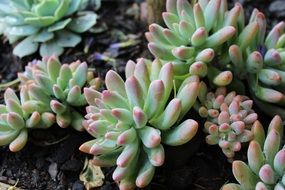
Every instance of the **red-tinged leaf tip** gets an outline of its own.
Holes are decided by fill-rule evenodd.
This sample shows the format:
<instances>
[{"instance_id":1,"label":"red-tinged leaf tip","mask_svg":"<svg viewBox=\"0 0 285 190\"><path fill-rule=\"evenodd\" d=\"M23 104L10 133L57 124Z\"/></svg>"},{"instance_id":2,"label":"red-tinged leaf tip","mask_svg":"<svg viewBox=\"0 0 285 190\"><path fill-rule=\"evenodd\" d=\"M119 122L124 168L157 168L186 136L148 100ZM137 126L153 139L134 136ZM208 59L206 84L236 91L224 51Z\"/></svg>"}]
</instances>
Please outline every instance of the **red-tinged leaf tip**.
<instances>
[{"instance_id":1,"label":"red-tinged leaf tip","mask_svg":"<svg viewBox=\"0 0 285 190\"><path fill-rule=\"evenodd\" d=\"M274 172L270 165L268 164L264 165L261 168L259 172L259 176L263 182L265 182L267 184L273 184L275 183L275 179Z\"/></svg>"}]
</instances>

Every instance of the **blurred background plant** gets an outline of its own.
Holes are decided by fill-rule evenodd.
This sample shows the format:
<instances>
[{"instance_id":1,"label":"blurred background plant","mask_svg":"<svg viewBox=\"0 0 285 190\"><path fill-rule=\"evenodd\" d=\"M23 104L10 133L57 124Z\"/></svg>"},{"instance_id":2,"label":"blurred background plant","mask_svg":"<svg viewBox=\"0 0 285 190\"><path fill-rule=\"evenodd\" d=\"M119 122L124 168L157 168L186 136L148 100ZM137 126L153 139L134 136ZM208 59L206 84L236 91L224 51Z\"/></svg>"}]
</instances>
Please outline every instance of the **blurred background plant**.
<instances>
[{"instance_id":1,"label":"blurred background plant","mask_svg":"<svg viewBox=\"0 0 285 190\"><path fill-rule=\"evenodd\" d=\"M0 33L6 36L10 44L16 44L13 51L16 56L23 57L35 53L39 48L40 56L62 55L65 47L75 47L81 40L81 36L78 34L88 31L92 26L96 24L97 16L93 11L85 11L90 2L92 6L100 6L100 1L74 0L45 0L41 1L35 0L25 0L21 1L13 0L4 0L0 2Z\"/></svg>"}]
</instances>

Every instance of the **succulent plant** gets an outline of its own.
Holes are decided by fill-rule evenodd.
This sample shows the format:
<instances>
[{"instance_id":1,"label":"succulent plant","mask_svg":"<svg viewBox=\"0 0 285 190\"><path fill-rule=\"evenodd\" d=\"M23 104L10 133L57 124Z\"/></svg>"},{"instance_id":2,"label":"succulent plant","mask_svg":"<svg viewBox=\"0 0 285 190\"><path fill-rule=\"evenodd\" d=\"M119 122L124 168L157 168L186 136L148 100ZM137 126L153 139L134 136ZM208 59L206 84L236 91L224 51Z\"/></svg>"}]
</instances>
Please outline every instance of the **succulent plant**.
<instances>
[{"instance_id":1,"label":"succulent plant","mask_svg":"<svg viewBox=\"0 0 285 190\"><path fill-rule=\"evenodd\" d=\"M30 62L23 73L18 73L18 77L21 81L21 87L26 86L33 95L33 99L47 103L56 115L56 121L59 126L63 128L67 127L70 125L77 130L83 130L82 124L83 117L77 108L79 108L88 104L82 92L82 88L89 86L96 89L98 88L98 78L94 78L93 72L89 72L86 62L77 61L70 64L63 64L62 66L57 57L53 56L49 58L43 58L42 61L38 61Z\"/></svg>"},{"instance_id":2,"label":"succulent plant","mask_svg":"<svg viewBox=\"0 0 285 190\"><path fill-rule=\"evenodd\" d=\"M166 62L170 61L174 62L175 75L184 75L188 73L204 77L209 73L213 73L207 68L213 66L209 64L214 58L216 53L218 55L222 49L224 43L229 40L235 35L236 31L235 27L231 26L231 23L234 22L232 16L225 18L225 13L227 9L227 2L224 0L216 0L204 1L200 0L192 6L187 0L167 0L166 12L163 13L163 18L167 28L164 28L156 24L149 25L149 32L146 33L146 37L149 42L148 46L151 53L160 59ZM229 71L226 71L228 76ZM219 71L216 75L220 73Z\"/></svg>"},{"instance_id":3,"label":"succulent plant","mask_svg":"<svg viewBox=\"0 0 285 190\"><path fill-rule=\"evenodd\" d=\"M246 79L250 75L258 73L263 67L263 56L265 52L264 42L266 29L266 20L264 14L256 9L254 9L252 13L248 24L245 27L245 17L243 9L240 4L236 4L235 7L240 10L238 15L241 19L240 20L240 25L238 35L233 39L229 45L228 52L228 56L227 61L232 61L228 66L232 67L233 72L241 79Z\"/></svg>"},{"instance_id":4,"label":"succulent plant","mask_svg":"<svg viewBox=\"0 0 285 190\"><path fill-rule=\"evenodd\" d=\"M23 87L20 92L20 100L12 89L8 88L4 93L5 105L3 104L0 105L0 146L8 145L9 143L9 148L12 152L16 152L22 149L25 145L28 139L28 130L35 128L47 128L51 126L55 122L55 118L54 114L50 113L49 105L37 100L32 100L27 88Z\"/></svg>"},{"instance_id":5,"label":"succulent plant","mask_svg":"<svg viewBox=\"0 0 285 190\"><path fill-rule=\"evenodd\" d=\"M249 77L249 83L252 88L252 93L255 98L256 96L256 104L260 107L267 107L263 111L270 115L278 114L284 118L285 118L285 81L285 53L284 49L285 45L285 22L281 22L275 26L267 36L265 43L263 47L263 66L258 73Z\"/></svg>"},{"instance_id":6,"label":"succulent plant","mask_svg":"<svg viewBox=\"0 0 285 190\"><path fill-rule=\"evenodd\" d=\"M265 132L261 130L257 136L258 138L250 143L247 154L248 164L242 161L238 160L233 162L232 170L235 177L239 184L230 183L222 187L223 190L253 190L251 189L260 190L281 190L285 188L285 181L284 183L285 175L284 173L285 169L285 146L282 145L283 129L283 125L280 116L275 116L272 120L269 126L267 135L265 140Z\"/></svg>"},{"instance_id":7,"label":"succulent plant","mask_svg":"<svg viewBox=\"0 0 285 190\"><path fill-rule=\"evenodd\" d=\"M87 0L2 0L0 3L0 34L3 33L8 39L11 44L17 43L13 51L16 56L23 57L35 53L39 48L41 56L45 56L58 55L62 54L65 47L75 47L81 40L79 33L87 32L96 22L97 16L93 11L81 11L85 8Z\"/></svg>"},{"instance_id":8,"label":"succulent plant","mask_svg":"<svg viewBox=\"0 0 285 190\"><path fill-rule=\"evenodd\" d=\"M100 166L117 166L113 174L113 179L118 182L121 190L132 189L136 186L143 187L149 184L155 172L155 167L161 166L164 162L164 149L162 143L167 145L174 146L180 145L185 143L192 139L198 128L198 123L192 119L182 120L185 115L190 109L195 102L198 94L199 78L196 76L191 76L184 81L176 93L174 83L173 65L169 63L163 65L158 59L153 62L141 59L136 64L131 61L127 63L126 70L126 82L114 71L107 72L105 82L108 89L101 93L95 90L88 88L84 88L84 93L89 105L86 109L87 113L84 125L88 132L97 139L86 142L82 145L79 150L94 155L93 164ZM177 95L172 96L173 93Z\"/></svg>"},{"instance_id":9,"label":"succulent plant","mask_svg":"<svg viewBox=\"0 0 285 190\"><path fill-rule=\"evenodd\" d=\"M284 49L285 45L285 22L280 22L266 35L266 20L264 14L256 9L252 12L248 25L244 27L240 27L239 35L231 41L228 52L228 59L224 54L224 67L229 68L241 79L246 79L250 87L250 91L255 102L264 112L272 116L278 114L284 118L285 118L285 112L284 108L285 102L284 89L285 73L285 53ZM245 22L243 10L240 13L240 18L243 18L241 23ZM242 8L238 3L236 7L242 10ZM243 38L244 40L239 40ZM262 108L266 107L266 109Z\"/></svg>"},{"instance_id":10,"label":"succulent plant","mask_svg":"<svg viewBox=\"0 0 285 190\"><path fill-rule=\"evenodd\" d=\"M253 101L246 96L238 95L233 91L227 94L226 93L226 88L218 88L215 93L211 92L207 93L207 95L203 95L206 91L206 84L200 86L200 96L201 105L199 109L199 114L201 117L208 118L204 125L204 130L208 134L206 138L206 142L211 145L219 145L223 152L229 159L230 162L234 156L236 151L240 151L243 142L248 142L253 139L254 135L254 126L258 116L252 109Z\"/></svg>"}]
</instances>

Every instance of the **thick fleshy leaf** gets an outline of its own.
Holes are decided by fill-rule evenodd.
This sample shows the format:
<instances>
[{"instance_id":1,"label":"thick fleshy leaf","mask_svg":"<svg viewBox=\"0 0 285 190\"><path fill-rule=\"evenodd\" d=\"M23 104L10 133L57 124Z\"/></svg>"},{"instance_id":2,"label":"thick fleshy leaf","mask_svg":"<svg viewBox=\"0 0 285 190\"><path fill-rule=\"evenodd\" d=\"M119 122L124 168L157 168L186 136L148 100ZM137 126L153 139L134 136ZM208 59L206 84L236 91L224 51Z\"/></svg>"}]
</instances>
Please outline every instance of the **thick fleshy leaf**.
<instances>
[{"instance_id":1,"label":"thick fleshy leaf","mask_svg":"<svg viewBox=\"0 0 285 190\"><path fill-rule=\"evenodd\" d=\"M233 164L233 173L237 181L241 184L242 184L243 188L250 189L255 189L255 186L259 179L250 169L244 162L240 161L234 161Z\"/></svg>"},{"instance_id":2,"label":"thick fleshy leaf","mask_svg":"<svg viewBox=\"0 0 285 190\"><path fill-rule=\"evenodd\" d=\"M125 85L126 92L130 103L132 107L136 106L141 107L143 107L143 92L141 87L138 81L135 76L131 76L126 80Z\"/></svg>"},{"instance_id":3,"label":"thick fleshy leaf","mask_svg":"<svg viewBox=\"0 0 285 190\"><path fill-rule=\"evenodd\" d=\"M72 31L79 33L81 33L85 32L91 28L92 26L96 24L97 19L97 15L95 13L91 12L84 12L84 15L78 17L74 19L69 23L67 27Z\"/></svg>"},{"instance_id":4,"label":"thick fleshy leaf","mask_svg":"<svg viewBox=\"0 0 285 190\"><path fill-rule=\"evenodd\" d=\"M144 161L141 168L140 169L137 176L136 181L136 185L140 188L142 188L148 185L151 181L154 175L155 171L155 167L150 163L148 159L144 159Z\"/></svg>"},{"instance_id":5,"label":"thick fleshy leaf","mask_svg":"<svg viewBox=\"0 0 285 190\"><path fill-rule=\"evenodd\" d=\"M57 56L62 54L64 50L63 49L62 47L58 45L56 41L52 40L53 41L49 41L45 43L42 43L40 47L40 55L44 57L44 56L46 57L54 55L58 55Z\"/></svg>"},{"instance_id":6,"label":"thick fleshy leaf","mask_svg":"<svg viewBox=\"0 0 285 190\"><path fill-rule=\"evenodd\" d=\"M126 146L125 147L124 149L118 158L116 163L117 163L118 166L123 167L124 167L131 163L132 161L135 157L138 150L138 142L133 142L135 143L132 143Z\"/></svg>"},{"instance_id":7,"label":"thick fleshy leaf","mask_svg":"<svg viewBox=\"0 0 285 190\"><path fill-rule=\"evenodd\" d=\"M121 96L126 97L127 97L125 89L125 85L123 79L115 72L111 70L107 72L105 82L108 90L110 90L118 92Z\"/></svg>"},{"instance_id":8,"label":"thick fleshy leaf","mask_svg":"<svg viewBox=\"0 0 285 190\"><path fill-rule=\"evenodd\" d=\"M21 117L22 116L14 112L10 112L9 114L8 112L7 121L11 128L16 129L14 130L19 130L24 127L25 127L25 123L23 118Z\"/></svg>"},{"instance_id":9,"label":"thick fleshy leaf","mask_svg":"<svg viewBox=\"0 0 285 190\"><path fill-rule=\"evenodd\" d=\"M275 175L275 173L271 166L268 164L266 164L262 166L259 172L259 176L261 179L265 184L269 184L271 185L275 184L276 180Z\"/></svg>"},{"instance_id":10,"label":"thick fleshy leaf","mask_svg":"<svg viewBox=\"0 0 285 190\"><path fill-rule=\"evenodd\" d=\"M9 35L15 36L19 36L23 37L26 36L30 36L34 34L39 31L39 28L31 25L25 25L21 26L13 26L10 28L8 30Z\"/></svg>"},{"instance_id":11,"label":"thick fleshy leaf","mask_svg":"<svg viewBox=\"0 0 285 190\"><path fill-rule=\"evenodd\" d=\"M171 146L176 146L181 145L186 143L194 137L197 132L198 128L198 124L196 121L189 119L185 121L178 126L171 129L167 131L163 132L162 139L163 143L164 143Z\"/></svg>"},{"instance_id":12,"label":"thick fleshy leaf","mask_svg":"<svg viewBox=\"0 0 285 190\"><path fill-rule=\"evenodd\" d=\"M10 143L9 147L10 151L15 152L19 151L20 150L26 145L28 138L28 133L26 129L22 129L19 135Z\"/></svg>"},{"instance_id":13,"label":"thick fleshy leaf","mask_svg":"<svg viewBox=\"0 0 285 190\"><path fill-rule=\"evenodd\" d=\"M44 16L53 16L53 15L55 11L59 5L59 2L55 0L44 0L46 1L41 1L37 4L36 5L34 8L35 13L38 15L43 17Z\"/></svg>"},{"instance_id":14,"label":"thick fleshy leaf","mask_svg":"<svg viewBox=\"0 0 285 190\"><path fill-rule=\"evenodd\" d=\"M152 165L157 167L162 165L164 163L165 157L164 149L162 145L160 143L160 145L154 148L149 148L143 147L145 152L146 152L149 160Z\"/></svg>"},{"instance_id":15,"label":"thick fleshy leaf","mask_svg":"<svg viewBox=\"0 0 285 190\"><path fill-rule=\"evenodd\" d=\"M146 146L148 148L153 148L157 147L160 144L161 140L160 131L157 129L147 126L145 126L145 127L139 130L138 129L138 133L145 147Z\"/></svg>"},{"instance_id":16,"label":"thick fleshy leaf","mask_svg":"<svg viewBox=\"0 0 285 190\"><path fill-rule=\"evenodd\" d=\"M47 64L47 70L49 77L53 83L56 83L57 78L59 75L61 65L57 57L53 56L49 58Z\"/></svg>"},{"instance_id":17,"label":"thick fleshy leaf","mask_svg":"<svg viewBox=\"0 0 285 190\"><path fill-rule=\"evenodd\" d=\"M54 13L55 18L58 20L65 16L66 13L70 4L71 0L62 0L58 3L60 3L57 8L55 12Z\"/></svg>"},{"instance_id":18,"label":"thick fleshy leaf","mask_svg":"<svg viewBox=\"0 0 285 190\"><path fill-rule=\"evenodd\" d=\"M285 170L285 149L283 149L279 151L276 155L274 159L274 170L281 176L282 176Z\"/></svg>"},{"instance_id":19,"label":"thick fleshy leaf","mask_svg":"<svg viewBox=\"0 0 285 190\"><path fill-rule=\"evenodd\" d=\"M151 123L157 128L162 130L166 130L170 128L177 120L180 115L182 107L182 105L180 99L174 98L176 99L171 100L167 106L166 107L164 111L159 117L154 119L153 122L151 119L150 123Z\"/></svg>"},{"instance_id":20,"label":"thick fleshy leaf","mask_svg":"<svg viewBox=\"0 0 285 190\"><path fill-rule=\"evenodd\" d=\"M144 108L145 113L147 114L148 118L152 118L155 114L156 115L158 110L160 110L164 102L163 100L165 92L163 81L159 80L155 80L150 84L147 96L146 97Z\"/></svg>"},{"instance_id":21,"label":"thick fleshy leaf","mask_svg":"<svg viewBox=\"0 0 285 190\"><path fill-rule=\"evenodd\" d=\"M126 145L131 143L137 138L137 134L136 130L132 127L131 128L125 131L118 136L117 140L117 144L120 145Z\"/></svg>"},{"instance_id":22,"label":"thick fleshy leaf","mask_svg":"<svg viewBox=\"0 0 285 190\"><path fill-rule=\"evenodd\" d=\"M274 158L280 147L281 140L280 137L279 133L275 130L273 128L268 134L264 143L264 152L267 163L268 163L272 166L273 166L274 160Z\"/></svg>"},{"instance_id":23,"label":"thick fleshy leaf","mask_svg":"<svg viewBox=\"0 0 285 190\"><path fill-rule=\"evenodd\" d=\"M140 107L136 107L136 105L133 109L133 116L132 116L136 126L136 128L141 128L145 127L146 124L148 120L147 116L144 112Z\"/></svg>"},{"instance_id":24,"label":"thick fleshy leaf","mask_svg":"<svg viewBox=\"0 0 285 190\"><path fill-rule=\"evenodd\" d=\"M86 82L87 78L88 66L86 62L82 62L77 68L74 72L73 74L73 78L78 86L83 87Z\"/></svg>"},{"instance_id":25,"label":"thick fleshy leaf","mask_svg":"<svg viewBox=\"0 0 285 190\"><path fill-rule=\"evenodd\" d=\"M81 3L82 5L82 0L71 0L70 4L66 13L66 15L70 15L77 11L80 7Z\"/></svg>"},{"instance_id":26,"label":"thick fleshy leaf","mask_svg":"<svg viewBox=\"0 0 285 190\"><path fill-rule=\"evenodd\" d=\"M17 44L15 48L13 50L13 54L14 54L22 58L23 57L34 53L38 50L39 44L34 41L32 36L25 38L24 40Z\"/></svg>"},{"instance_id":27,"label":"thick fleshy leaf","mask_svg":"<svg viewBox=\"0 0 285 190\"><path fill-rule=\"evenodd\" d=\"M59 46L64 47L74 47L81 41L81 37L80 36L73 33L69 32L65 30L62 30L56 33L56 41Z\"/></svg>"},{"instance_id":28,"label":"thick fleshy leaf","mask_svg":"<svg viewBox=\"0 0 285 190\"><path fill-rule=\"evenodd\" d=\"M37 33L34 37L34 41L37 42L46 42L54 38L54 33L50 32L49 32L46 30L42 30L41 32Z\"/></svg>"},{"instance_id":29,"label":"thick fleshy leaf","mask_svg":"<svg viewBox=\"0 0 285 190\"><path fill-rule=\"evenodd\" d=\"M27 23L31 25L32 26L42 27L46 27L52 24L56 21L55 17L51 16L46 16L40 17L36 16L38 17L31 17L25 18L25 23Z\"/></svg>"},{"instance_id":30,"label":"thick fleshy leaf","mask_svg":"<svg viewBox=\"0 0 285 190\"><path fill-rule=\"evenodd\" d=\"M252 141L249 146L247 154L248 156L248 162L249 166L253 172L257 175L258 175L259 171L263 164L265 160L263 153L260 146L256 141Z\"/></svg>"},{"instance_id":31,"label":"thick fleshy leaf","mask_svg":"<svg viewBox=\"0 0 285 190\"><path fill-rule=\"evenodd\" d=\"M181 110L181 116L180 114L179 118L182 118L191 108L194 104L198 95L198 91L199 83L197 82L192 82L186 85L186 86L182 88L182 90L178 92L177 97L177 98L181 100L182 109Z\"/></svg>"},{"instance_id":32,"label":"thick fleshy leaf","mask_svg":"<svg viewBox=\"0 0 285 190\"><path fill-rule=\"evenodd\" d=\"M66 19L62 21L56 23L48 27L47 31L50 32L52 32L64 29L72 20L73 19L69 18L67 19Z\"/></svg>"}]
</instances>

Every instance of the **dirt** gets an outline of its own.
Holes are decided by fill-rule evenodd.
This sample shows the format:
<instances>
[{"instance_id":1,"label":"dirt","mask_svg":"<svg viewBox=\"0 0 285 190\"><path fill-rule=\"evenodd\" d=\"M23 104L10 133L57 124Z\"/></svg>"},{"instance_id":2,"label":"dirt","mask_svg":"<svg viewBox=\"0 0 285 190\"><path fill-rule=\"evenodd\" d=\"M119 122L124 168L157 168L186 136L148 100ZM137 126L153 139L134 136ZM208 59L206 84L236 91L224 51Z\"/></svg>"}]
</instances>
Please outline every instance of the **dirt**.
<instances>
[{"instance_id":1,"label":"dirt","mask_svg":"<svg viewBox=\"0 0 285 190\"><path fill-rule=\"evenodd\" d=\"M62 129L54 125L52 128L45 130L36 130L31 132L29 142L23 150L17 153L11 153L7 147L0 148L0 182L7 183L13 185L17 182L17 186L23 189L44 190L59 190L63 189L83 190L84 186L79 180L79 174L82 169L86 155L80 152L78 148L81 144L92 138L88 134L77 132L71 129ZM85 34L81 43L77 48L68 50L61 57L62 62L70 62L79 59L82 61L87 61L90 67L94 67L98 76L104 77L107 70L113 69L123 75L126 62L130 59L134 60L140 57L151 57L147 50L144 38L144 33L147 28L146 25L140 23L136 11L139 3L144 1L126 0L102 0L102 6L98 13L100 18L92 33ZM207 145L204 140L204 135L201 130L195 139L187 144L177 148L166 147L166 161L165 165L157 169L154 178L149 186L144 189L150 190L169 190L173 189L180 190L214 190L219 189L224 184L229 181L233 182L235 181L231 171L231 166L221 151L219 147ZM18 72L23 70L25 64L35 58L40 59L39 55L30 56L21 60L12 55L12 48L3 37L0 46L0 79L1 83L6 83L16 78ZM257 7L267 15L273 25L277 20L276 16L268 10L269 1L241 1L246 9L246 13L249 14L253 7ZM105 183L99 190L114 190L118 189L115 182L111 179L114 168L102 168L105 175ZM132 45L122 48L111 48L115 43L130 41ZM245 161L246 150L242 150L237 156ZM265 123L270 120L261 114L260 114ZM0 94L1 101L3 101L3 90ZM231 1L231 5L235 2Z\"/></svg>"}]
</instances>

